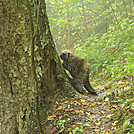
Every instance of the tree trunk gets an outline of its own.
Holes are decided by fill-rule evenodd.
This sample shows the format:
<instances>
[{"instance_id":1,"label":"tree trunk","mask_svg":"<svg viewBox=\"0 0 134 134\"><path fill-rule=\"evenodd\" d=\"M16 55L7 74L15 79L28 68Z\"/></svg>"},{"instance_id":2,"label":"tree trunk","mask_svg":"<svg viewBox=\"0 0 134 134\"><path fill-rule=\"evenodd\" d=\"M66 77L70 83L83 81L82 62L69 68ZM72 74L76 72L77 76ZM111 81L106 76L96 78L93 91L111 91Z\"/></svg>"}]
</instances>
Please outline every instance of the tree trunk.
<instances>
[{"instance_id":1,"label":"tree trunk","mask_svg":"<svg viewBox=\"0 0 134 134\"><path fill-rule=\"evenodd\" d=\"M46 5L44 1L36 2L29 4L29 9L26 5L25 1L14 3L14 0L4 0L0 2L0 15L1 13L0 22L0 71L0 109L0 134L25 134L34 133L38 132L37 128L37 124L41 125L39 114L35 114L38 110L38 108L45 104L45 108L52 101L55 96L54 96L59 85L67 89L71 87L65 87L65 84L71 86L65 80L65 76L59 57L55 48L54 42L51 34L48 20L46 10ZM31 59L33 60L35 67L31 69L31 64L33 67L33 62L32 64ZM29 10L31 12L32 20L30 17ZM31 36L31 32L33 29L32 38ZM35 84L37 84L36 87L37 90L35 90ZM30 49L32 45L33 45L33 49ZM32 25L30 20L31 19L33 24ZM33 73L31 72L34 68ZM40 105L38 105L40 100Z\"/></svg>"},{"instance_id":2,"label":"tree trunk","mask_svg":"<svg viewBox=\"0 0 134 134\"><path fill-rule=\"evenodd\" d=\"M82 11L83 9L82 13L83 11L84 23L87 34L88 37L90 37L89 32L87 25L86 15L85 10L84 4L83 0L81 0L82 6Z\"/></svg>"},{"instance_id":3,"label":"tree trunk","mask_svg":"<svg viewBox=\"0 0 134 134\"><path fill-rule=\"evenodd\" d=\"M70 39L71 32L70 27L70 21L69 8L69 3L67 1L66 5L67 19L67 43L66 47L68 50L71 49L72 45Z\"/></svg>"},{"instance_id":4,"label":"tree trunk","mask_svg":"<svg viewBox=\"0 0 134 134\"><path fill-rule=\"evenodd\" d=\"M24 134L30 133L35 130L33 129L35 125L33 122L34 114L33 108L34 110L33 103L33 94L32 90L33 88L32 84L30 62L30 58L28 50L29 49L28 44L27 32L28 32L26 24L25 16L26 14L22 8L19 10L13 6L13 1L8 0L6 1L4 0L0 2L0 15L1 13L0 22L1 27L0 32L0 66L0 107L1 105L0 116L1 120L0 124L0 128L1 134L17 134L19 133Z\"/></svg>"},{"instance_id":5,"label":"tree trunk","mask_svg":"<svg viewBox=\"0 0 134 134\"><path fill-rule=\"evenodd\" d=\"M49 107L49 104L53 101L56 90L61 83L61 80L65 77L63 69L61 65L61 63L55 47L55 46L50 29L46 9L46 4L43 2L42 1L40 12L39 22L37 35L35 39L35 43L38 48L38 53L37 57L39 57L36 61L39 65L37 69L40 86L40 93L41 99L44 104Z\"/></svg>"}]
</instances>

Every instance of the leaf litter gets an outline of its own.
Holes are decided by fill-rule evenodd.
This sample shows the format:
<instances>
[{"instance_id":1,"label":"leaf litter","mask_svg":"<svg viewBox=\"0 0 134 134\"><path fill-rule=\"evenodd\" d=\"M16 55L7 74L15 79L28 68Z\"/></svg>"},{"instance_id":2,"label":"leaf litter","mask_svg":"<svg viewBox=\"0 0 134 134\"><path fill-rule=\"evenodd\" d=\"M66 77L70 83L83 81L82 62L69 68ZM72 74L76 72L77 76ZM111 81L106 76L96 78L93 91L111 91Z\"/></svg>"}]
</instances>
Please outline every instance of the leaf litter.
<instances>
[{"instance_id":1,"label":"leaf litter","mask_svg":"<svg viewBox=\"0 0 134 134\"><path fill-rule=\"evenodd\" d=\"M119 113L120 109L120 100L116 99L115 95L111 93L110 95L103 92L101 92L98 97L94 96L87 96L76 94L71 98L68 98L62 95L62 96L58 101L57 99L56 107L57 107L53 113L53 115L48 117L51 122L48 126L49 128L53 122L53 127L51 130L51 132L46 130L46 134L57 134L61 133L66 134L76 134L74 133L81 134L103 134L101 133L108 134L112 134L116 133L118 126L119 120L118 120L113 116L117 113Z\"/></svg>"}]
</instances>

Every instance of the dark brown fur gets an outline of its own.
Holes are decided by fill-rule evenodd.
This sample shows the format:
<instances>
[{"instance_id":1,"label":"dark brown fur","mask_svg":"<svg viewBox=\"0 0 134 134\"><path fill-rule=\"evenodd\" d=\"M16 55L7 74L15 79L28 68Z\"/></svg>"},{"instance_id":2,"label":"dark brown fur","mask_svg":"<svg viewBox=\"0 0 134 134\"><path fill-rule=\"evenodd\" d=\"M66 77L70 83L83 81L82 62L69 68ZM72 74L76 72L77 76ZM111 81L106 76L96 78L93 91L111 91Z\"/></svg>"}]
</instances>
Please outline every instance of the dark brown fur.
<instances>
[{"instance_id":1,"label":"dark brown fur","mask_svg":"<svg viewBox=\"0 0 134 134\"><path fill-rule=\"evenodd\" d=\"M89 65L87 61L82 58L79 57L73 53L69 51L65 50L61 53L60 57L63 61L63 67L70 72L70 73L72 77L71 79L67 74L66 74L72 85L78 92L83 93L84 91L85 88L90 94L97 95L97 94L93 88L91 86L89 80Z\"/></svg>"}]
</instances>

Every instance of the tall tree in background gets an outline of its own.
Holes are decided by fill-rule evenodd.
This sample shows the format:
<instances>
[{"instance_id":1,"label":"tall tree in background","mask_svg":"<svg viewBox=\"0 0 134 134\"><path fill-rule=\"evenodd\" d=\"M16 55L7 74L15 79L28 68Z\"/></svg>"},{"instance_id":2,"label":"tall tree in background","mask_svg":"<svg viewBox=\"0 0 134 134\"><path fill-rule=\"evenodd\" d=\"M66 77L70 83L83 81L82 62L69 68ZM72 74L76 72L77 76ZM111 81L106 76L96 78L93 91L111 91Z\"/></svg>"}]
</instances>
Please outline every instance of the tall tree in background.
<instances>
[{"instance_id":1,"label":"tall tree in background","mask_svg":"<svg viewBox=\"0 0 134 134\"><path fill-rule=\"evenodd\" d=\"M54 98L54 94L56 93L56 88L61 84L64 79L64 73L57 53L55 47L50 30L49 24L46 11L46 5L44 1L38 0L33 2L29 2L29 0L23 1L5 0L0 1L0 15L1 13L0 23L1 27L0 32L0 78L0 107L1 105L0 114L1 121L0 126L0 133L8 134L11 133L13 134L22 133L26 134L38 131L35 126L37 126L41 134L44 131L41 124L40 114L38 109L41 104L45 104L45 108Z\"/></svg>"}]
</instances>

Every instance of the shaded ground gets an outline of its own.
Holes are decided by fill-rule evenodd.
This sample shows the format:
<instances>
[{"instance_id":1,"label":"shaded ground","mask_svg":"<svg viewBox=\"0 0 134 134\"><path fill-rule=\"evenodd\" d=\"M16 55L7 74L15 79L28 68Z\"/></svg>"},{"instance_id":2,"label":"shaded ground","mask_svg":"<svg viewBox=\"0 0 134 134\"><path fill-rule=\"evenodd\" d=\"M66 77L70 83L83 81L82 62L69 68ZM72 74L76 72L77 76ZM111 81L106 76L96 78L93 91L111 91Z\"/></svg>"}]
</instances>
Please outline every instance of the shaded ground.
<instances>
[{"instance_id":1,"label":"shaded ground","mask_svg":"<svg viewBox=\"0 0 134 134\"><path fill-rule=\"evenodd\" d=\"M115 93L114 96L112 94L107 97L105 97L105 95L110 92L105 92L104 87L100 87L101 91L98 90L100 93L98 97L94 96L86 96L77 94L70 98L65 97L60 99L56 102L57 106L55 107L55 111L52 115L48 117L48 121L52 123L50 125L46 127L46 133L49 134L55 134L59 133L66 134L70 133L71 134L112 134L116 133L116 132L118 121L113 119L113 115L119 111L120 111L120 109L117 105L121 102L117 100L115 100Z\"/></svg>"}]
</instances>

